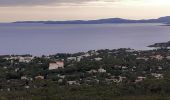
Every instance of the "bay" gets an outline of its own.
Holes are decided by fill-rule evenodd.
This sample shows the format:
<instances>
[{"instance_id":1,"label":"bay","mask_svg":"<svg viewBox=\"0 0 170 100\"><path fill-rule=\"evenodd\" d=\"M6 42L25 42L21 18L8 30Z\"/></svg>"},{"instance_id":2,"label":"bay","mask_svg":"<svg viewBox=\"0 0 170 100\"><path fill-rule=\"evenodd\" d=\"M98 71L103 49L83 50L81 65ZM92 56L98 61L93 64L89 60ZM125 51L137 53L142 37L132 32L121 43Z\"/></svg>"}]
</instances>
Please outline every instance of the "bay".
<instances>
[{"instance_id":1,"label":"bay","mask_svg":"<svg viewBox=\"0 0 170 100\"><path fill-rule=\"evenodd\" d=\"M138 50L146 50L150 48L147 48L148 45L160 42L166 42L170 40L170 27L168 26L163 26L162 24L158 23L150 23L116 24L47 24L33 23L35 24L27 23L1 23L0 26L0 55L19 54L45 55L53 54L58 53L70 53L81 52L90 50L107 49L128 48L132 48Z\"/></svg>"}]
</instances>

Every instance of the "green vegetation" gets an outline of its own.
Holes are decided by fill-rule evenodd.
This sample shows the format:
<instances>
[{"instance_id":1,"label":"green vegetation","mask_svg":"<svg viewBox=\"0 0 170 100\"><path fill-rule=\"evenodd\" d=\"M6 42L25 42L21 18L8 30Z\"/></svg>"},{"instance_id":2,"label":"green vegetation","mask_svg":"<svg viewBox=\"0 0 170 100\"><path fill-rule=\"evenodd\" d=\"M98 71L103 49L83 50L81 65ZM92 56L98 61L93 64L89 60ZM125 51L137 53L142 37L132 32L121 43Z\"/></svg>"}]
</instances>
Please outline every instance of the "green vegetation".
<instances>
[{"instance_id":1,"label":"green vegetation","mask_svg":"<svg viewBox=\"0 0 170 100\"><path fill-rule=\"evenodd\" d=\"M170 100L170 51L167 49L152 50L144 51L138 51L130 49L119 49L111 50L105 49L107 50L100 50L96 51L92 50L85 53L67 54L59 54L47 56L37 57L33 57L30 55L12 55L0 56L0 100ZM55 62L64 63L64 66L60 66L61 68L50 69L50 63L53 63L56 67Z\"/></svg>"}]
</instances>

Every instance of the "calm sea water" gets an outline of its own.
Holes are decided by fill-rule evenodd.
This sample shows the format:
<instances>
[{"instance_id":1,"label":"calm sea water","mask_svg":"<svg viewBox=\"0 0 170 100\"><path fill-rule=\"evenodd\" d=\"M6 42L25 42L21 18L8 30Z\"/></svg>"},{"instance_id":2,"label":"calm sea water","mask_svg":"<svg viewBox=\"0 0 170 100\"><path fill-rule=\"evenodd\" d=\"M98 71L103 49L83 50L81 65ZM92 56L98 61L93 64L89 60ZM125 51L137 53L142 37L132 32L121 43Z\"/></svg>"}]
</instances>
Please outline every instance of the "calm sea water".
<instances>
[{"instance_id":1,"label":"calm sea water","mask_svg":"<svg viewBox=\"0 0 170 100\"><path fill-rule=\"evenodd\" d=\"M165 42L170 40L170 27L166 26L161 26L161 24L143 24L140 23L136 24L94 24L90 25L86 24L74 25L57 25L51 24L53 25L45 24L0 24L0 55L13 54L27 54L40 55L44 54L46 55L58 53L71 53L83 51L86 51L94 49L106 49L127 48L131 48L139 50L147 49L149 48L145 47L156 42Z\"/></svg>"}]
</instances>

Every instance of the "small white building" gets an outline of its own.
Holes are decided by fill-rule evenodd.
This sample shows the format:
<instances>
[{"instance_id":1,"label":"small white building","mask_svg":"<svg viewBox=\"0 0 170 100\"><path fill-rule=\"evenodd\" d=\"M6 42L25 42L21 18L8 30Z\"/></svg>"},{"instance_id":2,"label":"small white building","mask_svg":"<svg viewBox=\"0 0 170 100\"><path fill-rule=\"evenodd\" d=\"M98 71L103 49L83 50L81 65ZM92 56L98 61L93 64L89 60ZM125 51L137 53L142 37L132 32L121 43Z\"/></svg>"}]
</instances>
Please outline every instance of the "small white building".
<instances>
[{"instance_id":1,"label":"small white building","mask_svg":"<svg viewBox=\"0 0 170 100\"><path fill-rule=\"evenodd\" d=\"M63 81L63 79L59 79L58 82L58 83L62 83Z\"/></svg>"},{"instance_id":2,"label":"small white building","mask_svg":"<svg viewBox=\"0 0 170 100\"><path fill-rule=\"evenodd\" d=\"M78 59L75 57L68 57L67 60L70 61L76 61Z\"/></svg>"},{"instance_id":3,"label":"small white building","mask_svg":"<svg viewBox=\"0 0 170 100\"><path fill-rule=\"evenodd\" d=\"M31 87L27 85L28 86L23 86L27 89L29 89Z\"/></svg>"},{"instance_id":4,"label":"small white building","mask_svg":"<svg viewBox=\"0 0 170 100\"><path fill-rule=\"evenodd\" d=\"M156 56L151 56L151 58L159 60L162 60L164 57L160 55L154 55Z\"/></svg>"},{"instance_id":5,"label":"small white building","mask_svg":"<svg viewBox=\"0 0 170 100\"><path fill-rule=\"evenodd\" d=\"M140 82L146 79L146 77L140 76L139 75L135 81L136 82Z\"/></svg>"},{"instance_id":6,"label":"small white building","mask_svg":"<svg viewBox=\"0 0 170 100\"><path fill-rule=\"evenodd\" d=\"M67 84L70 85L81 85L76 81L67 81Z\"/></svg>"},{"instance_id":7,"label":"small white building","mask_svg":"<svg viewBox=\"0 0 170 100\"><path fill-rule=\"evenodd\" d=\"M162 70L163 69L160 65L158 68L158 70Z\"/></svg>"},{"instance_id":8,"label":"small white building","mask_svg":"<svg viewBox=\"0 0 170 100\"><path fill-rule=\"evenodd\" d=\"M144 60L146 61L150 58L142 57L137 57L136 60Z\"/></svg>"},{"instance_id":9,"label":"small white building","mask_svg":"<svg viewBox=\"0 0 170 100\"><path fill-rule=\"evenodd\" d=\"M34 57L18 57L19 61L19 62L23 62L28 63L33 60Z\"/></svg>"},{"instance_id":10,"label":"small white building","mask_svg":"<svg viewBox=\"0 0 170 100\"><path fill-rule=\"evenodd\" d=\"M81 56L77 56L77 62L80 62L83 57Z\"/></svg>"},{"instance_id":11,"label":"small white building","mask_svg":"<svg viewBox=\"0 0 170 100\"><path fill-rule=\"evenodd\" d=\"M170 60L170 56L166 56L166 59Z\"/></svg>"},{"instance_id":12,"label":"small white building","mask_svg":"<svg viewBox=\"0 0 170 100\"><path fill-rule=\"evenodd\" d=\"M102 73L106 73L106 70L102 68L101 68L97 70L99 71L97 72Z\"/></svg>"},{"instance_id":13,"label":"small white building","mask_svg":"<svg viewBox=\"0 0 170 100\"><path fill-rule=\"evenodd\" d=\"M75 61L80 62L83 57L82 56L79 56L75 57L69 57L68 56L67 61Z\"/></svg>"},{"instance_id":14,"label":"small white building","mask_svg":"<svg viewBox=\"0 0 170 100\"><path fill-rule=\"evenodd\" d=\"M67 76L63 75L58 74L57 76L62 79L63 79Z\"/></svg>"},{"instance_id":15,"label":"small white building","mask_svg":"<svg viewBox=\"0 0 170 100\"><path fill-rule=\"evenodd\" d=\"M15 68L15 72L18 72L19 70L19 68Z\"/></svg>"},{"instance_id":16,"label":"small white building","mask_svg":"<svg viewBox=\"0 0 170 100\"><path fill-rule=\"evenodd\" d=\"M8 57L3 58L3 59L8 60L17 60L19 58L17 57L10 56Z\"/></svg>"},{"instance_id":17,"label":"small white building","mask_svg":"<svg viewBox=\"0 0 170 100\"><path fill-rule=\"evenodd\" d=\"M128 69L128 67L124 66L122 66L122 69Z\"/></svg>"},{"instance_id":18,"label":"small white building","mask_svg":"<svg viewBox=\"0 0 170 100\"><path fill-rule=\"evenodd\" d=\"M92 56L88 53L83 54L85 55L81 55L84 57L88 57Z\"/></svg>"},{"instance_id":19,"label":"small white building","mask_svg":"<svg viewBox=\"0 0 170 100\"><path fill-rule=\"evenodd\" d=\"M27 80L29 79L25 76L21 76L21 80Z\"/></svg>"},{"instance_id":20,"label":"small white building","mask_svg":"<svg viewBox=\"0 0 170 100\"><path fill-rule=\"evenodd\" d=\"M127 78L125 77L119 76L119 78L118 83L123 81L123 80Z\"/></svg>"},{"instance_id":21,"label":"small white building","mask_svg":"<svg viewBox=\"0 0 170 100\"><path fill-rule=\"evenodd\" d=\"M99 57L98 58L94 58L96 62L97 61L101 61L103 59Z\"/></svg>"},{"instance_id":22,"label":"small white building","mask_svg":"<svg viewBox=\"0 0 170 100\"><path fill-rule=\"evenodd\" d=\"M9 67L5 66L2 68L6 69Z\"/></svg>"},{"instance_id":23,"label":"small white building","mask_svg":"<svg viewBox=\"0 0 170 100\"><path fill-rule=\"evenodd\" d=\"M155 77L157 79L159 79L163 78L163 74L152 73L151 75Z\"/></svg>"},{"instance_id":24,"label":"small white building","mask_svg":"<svg viewBox=\"0 0 170 100\"><path fill-rule=\"evenodd\" d=\"M39 76L41 75L37 76L34 78L37 79L43 80L44 78L44 76Z\"/></svg>"},{"instance_id":25,"label":"small white building","mask_svg":"<svg viewBox=\"0 0 170 100\"><path fill-rule=\"evenodd\" d=\"M49 70L52 70L60 68L64 68L64 62L62 61L57 61L53 63L49 63Z\"/></svg>"},{"instance_id":26,"label":"small white building","mask_svg":"<svg viewBox=\"0 0 170 100\"><path fill-rule=\"evenodd\" d=\"M87 71L87 73L92 74L93 73L97 73L97 70L92 69L89 71Z\"/></svg>"}]
</instances>

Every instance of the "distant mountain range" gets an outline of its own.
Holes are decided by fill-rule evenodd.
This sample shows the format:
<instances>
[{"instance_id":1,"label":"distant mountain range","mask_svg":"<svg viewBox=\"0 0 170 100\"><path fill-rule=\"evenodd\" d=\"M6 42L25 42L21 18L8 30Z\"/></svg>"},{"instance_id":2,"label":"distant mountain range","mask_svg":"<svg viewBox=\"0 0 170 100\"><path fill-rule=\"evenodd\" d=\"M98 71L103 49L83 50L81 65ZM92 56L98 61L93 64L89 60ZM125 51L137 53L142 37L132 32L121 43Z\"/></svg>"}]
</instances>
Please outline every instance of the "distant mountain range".
<instances>
[{"instance_id":1,"label":"distant mountain range","mask_svg":"<svg viewBox=\"0 0 170 100\"><path fill-rule=\"evenodd\" d=\"M37 23L52 24L99 24L114 23L161 23L170 24L170 16L165 16L167 17L162 17L155 19L137 20L133 20L118 18L110 18L106 19L92 20L79 20L63 21L23 21L13 22L16 23Z\"/></svg>"}]
</instances>

